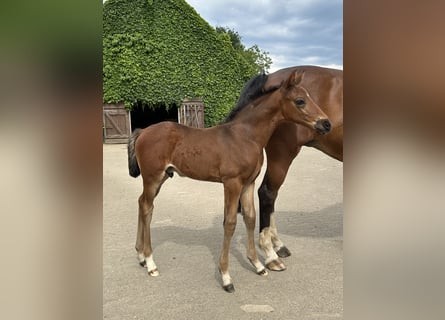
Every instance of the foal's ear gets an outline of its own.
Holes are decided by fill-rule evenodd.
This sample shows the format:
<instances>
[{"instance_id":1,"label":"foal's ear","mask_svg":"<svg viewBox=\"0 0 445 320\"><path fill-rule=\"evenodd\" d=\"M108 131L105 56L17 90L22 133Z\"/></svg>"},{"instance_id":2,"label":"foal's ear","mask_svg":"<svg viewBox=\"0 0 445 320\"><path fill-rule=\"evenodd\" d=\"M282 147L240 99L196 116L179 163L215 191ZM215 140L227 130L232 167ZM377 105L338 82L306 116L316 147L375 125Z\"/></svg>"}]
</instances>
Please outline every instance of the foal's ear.
<instances>
[{"instance_id":1,"label":"foal's ear","mask_svg":"<svg viewBox=\"0 0 445 320\"><path fill-rule=\"evenodd\" d=\"M304 71L300 71L296 70L298 71L293 72L286 81L285 86L287 88L298 85L302 80L304 76Z\"/></svg>"}]
</instances>

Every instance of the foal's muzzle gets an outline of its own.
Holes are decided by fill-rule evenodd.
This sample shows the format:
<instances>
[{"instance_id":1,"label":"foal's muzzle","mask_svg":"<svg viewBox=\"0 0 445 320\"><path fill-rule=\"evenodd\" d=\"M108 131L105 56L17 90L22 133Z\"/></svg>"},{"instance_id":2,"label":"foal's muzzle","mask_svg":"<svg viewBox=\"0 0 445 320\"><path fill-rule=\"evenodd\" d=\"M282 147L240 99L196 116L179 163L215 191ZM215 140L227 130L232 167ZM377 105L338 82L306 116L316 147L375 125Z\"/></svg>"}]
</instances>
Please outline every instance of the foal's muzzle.
<instances>
[{"instance_id":1,"label":"foal's muzzle","mask_svg":"<svg viewBox=\"0 0 445 320\"><path fill-rule=\"evenodd\" d=\"M325 134L329 132L331 129L331 124L329 120L327 119L321 119L316 122L315 127L316 131L321 134Z\"/></svg>"}]
</instances>

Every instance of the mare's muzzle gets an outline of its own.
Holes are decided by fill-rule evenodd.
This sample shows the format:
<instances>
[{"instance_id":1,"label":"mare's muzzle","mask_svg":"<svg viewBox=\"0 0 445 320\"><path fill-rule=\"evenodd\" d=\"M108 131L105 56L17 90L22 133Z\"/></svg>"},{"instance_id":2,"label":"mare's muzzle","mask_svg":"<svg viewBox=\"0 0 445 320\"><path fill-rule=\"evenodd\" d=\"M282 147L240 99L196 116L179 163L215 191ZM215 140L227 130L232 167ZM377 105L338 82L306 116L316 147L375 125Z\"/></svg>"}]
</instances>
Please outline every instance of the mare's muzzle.
<instances>
[{"instance_id":1,"label":"mare's muzzle","mask_svg":"<svg viewBox=\"0 0 445 320\"><path fill-rule=\"evenodd\" d=\"M331 129L331 124L329 120L327 119L321 119L316 122L315 127L316 131L321 134L325 134L329 132Z\"/></svg>"}]
</instances>

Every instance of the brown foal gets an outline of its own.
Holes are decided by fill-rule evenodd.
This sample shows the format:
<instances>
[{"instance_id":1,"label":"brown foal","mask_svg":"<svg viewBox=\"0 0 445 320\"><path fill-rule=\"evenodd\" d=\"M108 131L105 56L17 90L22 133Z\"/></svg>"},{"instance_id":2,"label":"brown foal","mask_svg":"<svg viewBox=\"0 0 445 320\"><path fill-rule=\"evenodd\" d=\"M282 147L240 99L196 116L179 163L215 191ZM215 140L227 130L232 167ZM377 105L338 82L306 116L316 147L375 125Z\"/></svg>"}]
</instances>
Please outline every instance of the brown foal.
<instances>
[{"instance_id":1,"label":"brown foal","mask_svg":"<svg viewBox=\"0 0 445 320\"><path fill-rule=\"evenodd\" d=\"M224 239L219 261L219 270L221 274L223 287L227 292L234 292L234 287L229 272L229 246L236 227L238 201L240 201L247 232L247 257L260 275L266 275L267 271L258 258L254 242L255 215L254 200L254 182L260 171L263 161L263 150L276 127L285 120L300 124L323 133L329 132L331 126L327 116L312 99L305 88L299 85L303 78L303 73L292 71L282 84L274 86L266 93L252 102L232 111L231 120L218 126L202 129L188 127L172 122L162 122L143 129L135 130L129 140L128 147L129 174L135 178L141 173L143 182L143 191L139 199L139 217L136 247L140 263L147 267L149 275L157 276L159 272L153 259L150 231L153 209L153 202L163 183L175 172L180 175L199 180L224 183Z\"/></svg>"}]
</instances>

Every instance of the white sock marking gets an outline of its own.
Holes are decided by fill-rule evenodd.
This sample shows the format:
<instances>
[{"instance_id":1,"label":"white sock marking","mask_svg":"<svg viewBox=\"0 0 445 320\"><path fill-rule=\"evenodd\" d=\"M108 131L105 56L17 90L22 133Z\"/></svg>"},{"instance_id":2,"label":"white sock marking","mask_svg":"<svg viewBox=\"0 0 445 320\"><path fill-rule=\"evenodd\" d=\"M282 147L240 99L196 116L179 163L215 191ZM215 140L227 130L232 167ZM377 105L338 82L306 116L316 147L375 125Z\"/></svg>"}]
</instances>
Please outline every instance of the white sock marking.
<instances>
[{"instance_id":1,"label":"white sock marking","mask_svg":"<svg viewBox=\"0 0 445 320\"><path fill-rule=\"evenodd\" d=\"M272 245L270 229L268 228L264 228L261 232L259 236L259 245L260 247L264 252L266 256L265 263L267 264L274 260L275 260L279 257L278 256L274 250Z\"/></svg>"},{"instance_id":2,"label":"white sock marking","mask_svg":"<svg viewBox=\"0 0 445 320\"><path fill-rule=\"evenodd\" d=\"M226 286L232 283L232 280L228 272L226 273L221 273L223 284L223 286Z\"/></svg>"},{"instance_id":3,"label":"white sock marking","mask_svg":"<svg viewBox=\"0 0 445 320\"><path fill-rule=\"evenodd\" d=\"M270 228L271 238L275 251L278 251L280 248L284 246L283 242L278 238L278 234L275 222L274 213L272 213L270 217Z\"/></svg>"},{"instance_id":4,"label":"white sock marking","mask_svg":"<svg viewBox=\"0 0 445 320\"><path fill-rule=\"evenodd\" d=\"M157 276L159 275L159 271L153 271L158 268L156 266L153 259L153 255L151 254L149 257L145 258L146 264L147 269L150 275L153 276Z\"/></svg>"}]
</instances>

